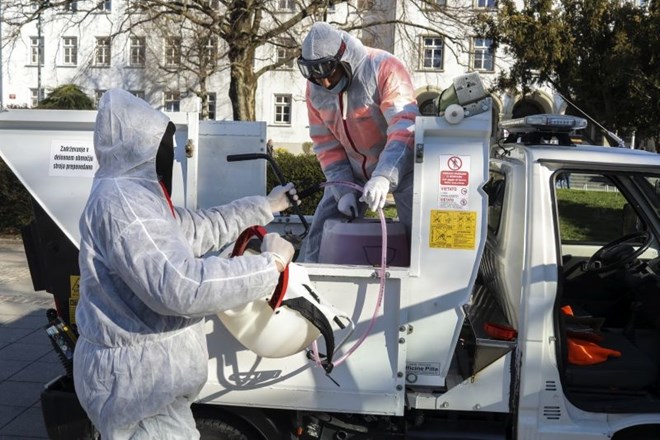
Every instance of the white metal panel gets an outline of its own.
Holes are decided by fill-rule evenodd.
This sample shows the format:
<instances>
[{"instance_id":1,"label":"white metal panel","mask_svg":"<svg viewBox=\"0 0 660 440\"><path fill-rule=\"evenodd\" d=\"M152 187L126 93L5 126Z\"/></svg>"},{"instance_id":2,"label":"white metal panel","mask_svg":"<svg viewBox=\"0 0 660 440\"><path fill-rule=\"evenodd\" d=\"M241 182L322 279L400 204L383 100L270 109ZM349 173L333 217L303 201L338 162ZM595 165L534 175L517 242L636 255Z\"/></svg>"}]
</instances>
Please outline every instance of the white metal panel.
<instances>
[{"instance_id":1,"label":"white metal panel","mask_svg":"<svg viewBox=\"0 0 660 440\"><path fill-rule=\"evenodd\" d=\"M362 344L342 363L333 369L331 376L339 386L325 376L324 370L316 366L302 353L280 359L261 358L243 348L224 328L217 318L207 321L207 330L210 361L208 381L200 396L202 401L220 404L247 406L397 415L403 414L404 402L404 375L406 344L405 311L401 310L401 280L392 272L387 280L383 303L377 314L374 326ZM348 314L356 324L356 331L334 358L339 359L364 333L375 311L379 288L379 280L373 277L373 268L343 266L333 275L326 274L323 265L310 266L310 275L316 292L333 305ZM319 342L319 351L324 352L322 337Z\"/></svg>"},{"instance_id":2,"label":"white metal panel","mask_svg":"<svg viewBox=\"0 0 660 440\"><path fill-rule=\"evenodd\" d=\"M227 155L255 153L265 153L265 146L266 126L265 122L203 121L199 128L199 144L197 162L197 203L199 207L208 207L227 203L245 196L266 194L266 171L267 161L263 159L228 163L226 159Z\"/></svg>"},{"instance_id":3,"label":"white metal panel","mask_svg":"<svg viewBox=\"0 0 660 440\"><path fill-rule=\"evenodd\" d=\"M35 199L75 245L79 245L78 221L83 210L92 184L93 172L82 176L72 172L55 173L50 169L53 155L53 143L93 146L93 132L96 115L96 111L56 110L13 110L0 113L0 155ZM175 204L185 204L185 198L183 181L185 172L185 156L184 147L188 137L187 130L188 116L182 113L167 114L177 127L175 138L175 153L176 163L173 175L174 188L172 199ZM89 154L94 154L92 148Z\"/></svg>"},{"instance_id":4,"label":"white metal panel","mask_svg":"<svg viewBox=\"0 0 660 440\"><path fill-rule=\"evenodd\" d=\"M407 309L412 332L409 338L407 366L409 385L426 386L444 386L464 318L462 307L468 301L476 276L486 237L486 219L487 199L482 188L488 177L487 167L491 124L491 110L462 120L457 124L450 124L442 117L417 117L415 131L417 161L415 165L410 278L404 286L408 293Z\"/></svg>"}]
</instances>

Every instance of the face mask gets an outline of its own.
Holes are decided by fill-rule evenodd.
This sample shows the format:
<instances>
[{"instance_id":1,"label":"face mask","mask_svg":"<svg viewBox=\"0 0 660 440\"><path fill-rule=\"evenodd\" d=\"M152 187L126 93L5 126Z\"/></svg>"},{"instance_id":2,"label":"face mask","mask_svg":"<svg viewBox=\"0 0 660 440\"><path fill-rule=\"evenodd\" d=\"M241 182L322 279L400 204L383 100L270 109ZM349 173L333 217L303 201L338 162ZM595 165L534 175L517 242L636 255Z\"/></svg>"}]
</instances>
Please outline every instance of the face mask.
<instances>
[{"instance_id":1,"label":"face mask","mask_svg":"<svg viewBox=\"0 0 660 440\"><path fill-rule=\"evenodd\" d=\"M348 84L348 79L346 75L343 75L342 77L335 86L328 90L332 93L338 94L345 90Z\"/></svg>"},{"instance_id":2,"label":"face mask","mask_svg":"<svg viewBox=\"0 0 660 440\"><path fill-rule=\"evenodd\" d=\"M156 170L158 177L164 184L169 194L172 192L172 177L174 158L174 140L173 136L176 130L175 125L170 121L160 142L159 148L157 152L156 161Z\"/></svg>"}]
</instances>

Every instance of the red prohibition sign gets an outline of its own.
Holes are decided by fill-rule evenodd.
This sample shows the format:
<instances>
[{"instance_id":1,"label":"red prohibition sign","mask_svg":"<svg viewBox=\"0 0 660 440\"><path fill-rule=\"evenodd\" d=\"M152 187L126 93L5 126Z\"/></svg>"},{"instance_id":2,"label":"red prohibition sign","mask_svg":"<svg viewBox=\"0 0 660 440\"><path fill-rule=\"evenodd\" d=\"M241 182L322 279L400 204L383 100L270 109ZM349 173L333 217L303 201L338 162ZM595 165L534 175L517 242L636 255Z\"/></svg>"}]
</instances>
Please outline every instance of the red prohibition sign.
<instances>
[{"instance_id":1,"label":"red prohibition sign","mask_svg":"<svg viewBox=\"0 0 660 440\"><path fill-rule=\"evenodd\" d=\"M462 166L462 161L461 157L453 156L448 159L448 160L447 164L449 168L455 171L456 170L460 170Z\"/></svg>"}]
</instances>

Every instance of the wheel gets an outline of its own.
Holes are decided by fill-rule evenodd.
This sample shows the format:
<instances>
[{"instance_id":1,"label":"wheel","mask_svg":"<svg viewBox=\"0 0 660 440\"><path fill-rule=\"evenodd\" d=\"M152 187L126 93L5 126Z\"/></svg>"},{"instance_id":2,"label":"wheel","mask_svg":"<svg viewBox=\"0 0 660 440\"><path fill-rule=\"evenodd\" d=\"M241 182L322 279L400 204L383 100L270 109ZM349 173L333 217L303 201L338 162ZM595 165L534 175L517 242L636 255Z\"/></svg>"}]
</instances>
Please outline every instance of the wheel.
<instances>
[{"instance_id":1,"label":"wheel","mask_svg":"<svg viewBox=\"0 0 660 440\"><path fill-rule=\"evenodd\" d=\"M632 261L646 250L651 244L653 240L652 234L647 231L640 231L623 236L604 245L593 254L587 264L587 270L596 273L608 272L623 266ZM636 251L632 250L632 246L638 244L641 239L643 242Z\"/></svg>"},{"instance_id":2,"label":"wheel","mask_svg":"<svg viewBox=\"0 0 660 440\"><path fill-rule=\"evenodd\" d=\"M196 418L196 426L200 433L200 440L255 440L255 437L249 435L249 434L241 432L238 428L220 420L207 418Z\"/></svg>"}]
</instances>

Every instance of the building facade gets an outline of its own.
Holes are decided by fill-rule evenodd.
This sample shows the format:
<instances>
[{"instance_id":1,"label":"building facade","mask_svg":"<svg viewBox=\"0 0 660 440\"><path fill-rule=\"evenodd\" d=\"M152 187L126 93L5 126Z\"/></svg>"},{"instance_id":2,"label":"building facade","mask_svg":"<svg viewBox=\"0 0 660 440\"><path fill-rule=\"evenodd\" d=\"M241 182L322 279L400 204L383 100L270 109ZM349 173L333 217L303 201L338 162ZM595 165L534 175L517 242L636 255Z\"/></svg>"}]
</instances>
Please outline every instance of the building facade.
<instances>
[{"instance_id":1,"label":"building facade","mask_svg":"<svg viewBox=\"0 0 660 440\"><path fill-rule=\"evenodd\" d=\"M127 33L116 33L135 0L81 0L63 2L62 6L20 29L20 37L12 44L2 44L0 87L4 107L33 107L54 87L67 83L77 84L96 101L110 87L120 87L130 91L162 111L200 111L200 100L191 90L192 75L177 67L182 63L181 39L163 38L147 27ZM478 12L496 13L496 0L438 0L426 10L420 9L416 2L401 0L349 0L350 7L344 4L328 7L324 19L330 22L345 23L347 15L359 13L359 21L405 20L419 26L376 25L352 33L367 45L379 47L395 54L407 64L412 75L418 103L423 111L458 75L478 70L486 86L490 86L500 71L511 64L500 51L491 51L491 41L472 33L466 23L471 14ZM306 81L298 71L294 60L259 77L256 95L256 119L266 121L268 135L276 148L283 147L299 153L309 140L305 96ZM549 90L539 89L524 98L518 95L494 94L494 121L534 113L563 112L566 104ZM232 119L232 108L227 95L229 75L226 69L219 69L205 81L208 97L208 119L227 120ZM258 50L254 63L255 70L291 55L291 49L268 43ZM283 20L297 12L295 0L273 0L273 11ZM217 54L219 42L210 39L202 50ZM434 27L443 29L444 36L427 30ZM298 43L304 38L305 29L301 26ZM5 26L1 31L6 39L9 30ZM32 2L35 12L40 2Z\"/></svg>"}]
</instances>

